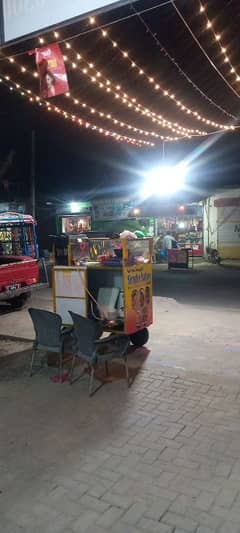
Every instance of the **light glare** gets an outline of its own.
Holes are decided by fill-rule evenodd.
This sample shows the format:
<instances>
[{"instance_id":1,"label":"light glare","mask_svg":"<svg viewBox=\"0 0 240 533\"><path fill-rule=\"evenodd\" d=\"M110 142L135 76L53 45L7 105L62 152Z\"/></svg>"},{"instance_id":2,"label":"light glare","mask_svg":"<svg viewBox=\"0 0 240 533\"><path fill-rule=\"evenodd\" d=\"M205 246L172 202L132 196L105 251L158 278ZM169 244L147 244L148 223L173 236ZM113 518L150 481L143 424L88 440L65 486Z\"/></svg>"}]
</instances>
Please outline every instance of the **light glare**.
<instances>
[{"instance_id":1,"label":"light glare","mask_svg":"<svg viewBox=\"0 0 240 533\"><path fill-rule=\"evenodd\" d=\"M185 164L181 164L174 166L163 166L159 167L148 173L146 179L142 192L144 198L157 194L159 196L165 196L173 194L178 191L184 187L184 179L187 169Z\"/></svg>"}]
</instances>

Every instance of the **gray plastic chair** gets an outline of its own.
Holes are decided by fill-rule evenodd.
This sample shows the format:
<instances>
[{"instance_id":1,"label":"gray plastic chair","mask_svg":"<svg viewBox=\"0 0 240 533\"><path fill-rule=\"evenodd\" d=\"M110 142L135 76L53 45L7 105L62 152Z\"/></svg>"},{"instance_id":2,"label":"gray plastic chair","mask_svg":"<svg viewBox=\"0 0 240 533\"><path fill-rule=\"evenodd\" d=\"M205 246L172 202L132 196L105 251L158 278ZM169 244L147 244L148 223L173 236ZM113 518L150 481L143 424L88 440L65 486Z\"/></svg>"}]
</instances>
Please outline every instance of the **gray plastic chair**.
<instances>
[{"instance_id":1,"label":"gray plastic chair","mask_svg":"<svg viewBox=\"0 0 240 533\"><path fill-rule=\"evenodd\" d=\"M106 376L108 373L108 363L114 359L122 359L125 366L127 384L129 387L129 373L127 361L127 353L130 343L129 337L125 335L111 335L105 338L98 340L102 332L102 325L94 320L85 318L73 312L69 311L73 321L74 329L73 334L75 341L73 350L74 354L72 364L70 384L72 384L76 379L73 379L73 375L76 358L77 357L86 361L90 371L89 376L89 397L93 394L92 389L95 370L101 363L105 363ZM77 378L82 377L84 372ZM94 392L100 388L99 386Z\"/></svg>"},{"instance_id":2,"label":"gray plastic chair","mask_svg":"<svg viewBox=\"0 0 240 533\"><path fill-rule=\"evenodd\" d=\"M34 341L30 367L30 376L32 376L34 363L37 352L51 352L59 354L59 376L61 383L63 379L63 363L64 345L66 340L71 338L72 327L68 328L63 328L61 316L55 313L39 309L29 308L29 313L32 320L36 336Z\"/></svg>"}]
</instances>

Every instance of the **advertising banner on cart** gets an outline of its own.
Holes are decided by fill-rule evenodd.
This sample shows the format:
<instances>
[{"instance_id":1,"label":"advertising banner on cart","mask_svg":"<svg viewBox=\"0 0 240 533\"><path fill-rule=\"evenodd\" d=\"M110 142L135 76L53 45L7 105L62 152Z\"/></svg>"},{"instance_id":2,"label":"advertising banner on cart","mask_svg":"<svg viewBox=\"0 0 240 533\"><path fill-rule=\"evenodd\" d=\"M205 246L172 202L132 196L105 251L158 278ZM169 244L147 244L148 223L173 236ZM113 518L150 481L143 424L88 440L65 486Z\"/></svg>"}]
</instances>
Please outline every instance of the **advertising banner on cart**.
<instances>
[{"instance_id":1,"label":"advertising banner on cart","mask_svg":"<svg viewBox=\"0 0 240 533\"><path fill-rule=\"evenodd\" d=\"M38 69L40 84L40 96L43 98L48 98L56 96L64 93L69 90L68 81L65 66L62 54L60 48L58 44L55 43L35 50L36 64Z\"/></svg>"},{"instance_id":2,"label":"advertising banner on cart","mask_svg":"<svg viewBox=\"0 0 240 533\"><path fill-rule=\"evenodd\" d=\"M152 264L140 264L138 265L134 265L124 268L124 280L125 314L125 333L130 334L134 333L151 325L153 321L152 300Z\"/></svg>"},{"instance_id":3,"label":"advertising banner on cart","mask_svg":"<svg viewBox=\"0 0 240 533\"><path fill-rule=\"evenodd\" d=\"M0 20L1 18L1 8L3 15L3 42L6 42L22 38L28 35L75 18L83 16L93 11L104 8L117 7L129 2L126 0L121 1L117 0L0 0Z\"/></svg>"}]
</instances>

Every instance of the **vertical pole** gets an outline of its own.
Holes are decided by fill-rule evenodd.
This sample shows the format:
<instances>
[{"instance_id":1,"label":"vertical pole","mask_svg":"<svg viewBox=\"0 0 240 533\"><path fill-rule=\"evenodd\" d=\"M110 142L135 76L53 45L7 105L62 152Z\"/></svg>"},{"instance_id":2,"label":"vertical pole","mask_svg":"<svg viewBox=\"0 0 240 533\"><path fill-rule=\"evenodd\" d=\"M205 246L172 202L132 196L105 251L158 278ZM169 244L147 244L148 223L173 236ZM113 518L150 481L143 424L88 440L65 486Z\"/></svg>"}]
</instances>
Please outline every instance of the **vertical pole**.
<instances>
[{"instance_id":1,"label":"vertical pole","mask_svg":"<svg viewBox=\"0 0 240 533\"><path fill-rule=\"evenodd\" d=\"M35 130L32 130L31 137L31 197L32 215L35 219L36 215L36 185L35 164L35 149L36 139Z\"/></svg>"},{"instance_id":2,"label":"vertical pole","mask_svg":"<svg viewBox=\"0 0 240 533\"><path fill-rule=\"evenodd\" d=\"M1 47L4 43L4 18L3 5L2 0L0 0L0 45Z\"/></svg>"},{"instance_id":3,"label":"vertical pole","mask_svg":"<svg viewBox=\"0 0 240 533\"><path fill-rule=\"evenodd\" d=\"M162 146L162 162L164 162L165 158L165 142L163 139Z\"/></svg>"}]
</instances>

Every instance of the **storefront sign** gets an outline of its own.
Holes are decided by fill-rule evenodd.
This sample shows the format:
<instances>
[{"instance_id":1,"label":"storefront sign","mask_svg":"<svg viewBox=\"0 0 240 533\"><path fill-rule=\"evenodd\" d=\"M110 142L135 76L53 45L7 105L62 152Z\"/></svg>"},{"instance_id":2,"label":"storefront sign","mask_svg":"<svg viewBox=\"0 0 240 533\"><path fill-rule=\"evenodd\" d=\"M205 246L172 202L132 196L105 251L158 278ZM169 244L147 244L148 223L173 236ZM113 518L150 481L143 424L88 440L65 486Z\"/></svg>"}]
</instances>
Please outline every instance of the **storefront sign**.
<instances>
[{"instance_id":1,"label":"storefront sign","mask_svg":"<svg viewBox=\"0 0 240 533\"><path fill-rule=\"evenodd\" d=\"M124 283L125 305L125 331L127 334L131 334L151 325L153 321L152 304L152 265L148 263L149 264L143 264L135 265L124 268Z\"/></svg>"},{"instance_id":2,"label":"storefront sign","mask_svg":"<svg viewBox=\"0 0 240 533\"><path fill-rule=\"evenodd\" d=\"M189 255L188 254L188 250L178 249L172 249L168 250L168 266L172 268L188 268L188 259Z\"/></svg>"},{"instance_id":3,"label":"storefront sign","mask_svg":"<svg viewBox=\"0 0 240 533\"><path fill-rule=\"evenodd\" d=\"M128 0L118 1L120 0L29 0L0 0L0 20L1 18L1 9L3 12L3 42L7 42L13 40L21 38L28 35L75 18L83 16L93 11L109 7L115 7L125 4Z\"/></svg>"},{"instance_id":4,"label":"storefront sign","mask_svg":"<svg viewBox=\"0 0 240 533\"><path fill-rule=\"evenodd\" d=\"M127 219L132 210L134 206L133 202L128 199L124 199L109 198L111 199L98 200L94 202L94 216L95 220L102 220L100 221L106 220Z\"/></svg>"},{"instance_id":5,"label":"storefront sign","mask_svg":"<svg viewBox=\"0 0 240 533\"><path fill-rule=\"evenodd\" d=\"M63 58L60 48L58 44L54 43L54 44L40 48L35 51L36 58L36 62L38 70L40 83L40 96L43 98L50 98L64 93L69 90L67 75Z\"/></svg>"}]
</instances>

